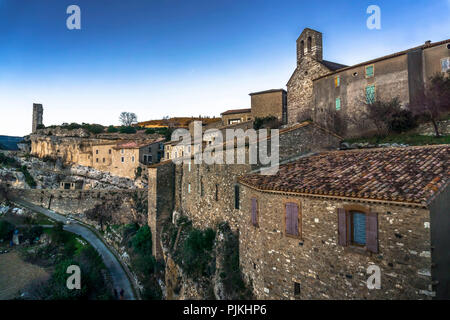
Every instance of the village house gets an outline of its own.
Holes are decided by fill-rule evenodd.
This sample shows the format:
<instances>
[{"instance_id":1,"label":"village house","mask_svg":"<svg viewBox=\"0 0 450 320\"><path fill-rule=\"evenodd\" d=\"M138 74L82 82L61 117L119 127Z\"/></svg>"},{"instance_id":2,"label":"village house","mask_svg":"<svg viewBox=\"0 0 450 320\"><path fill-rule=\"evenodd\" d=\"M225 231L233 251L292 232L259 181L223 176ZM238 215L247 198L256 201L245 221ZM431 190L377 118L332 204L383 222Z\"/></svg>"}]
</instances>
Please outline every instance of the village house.
<instances>
[{"instance_id":1,"label":"village house","mask_svg":"<svg viewBox=\"0 0 450 320\"><path fill-rule=\"evenodd\" d=\"M306 27L297 40L297 66L287 84L287 111L288 123L292 124L307 119L311 119L327 127L335 121L334 110L345 120L349 116L357 118L367 104L375 100L387 101L397 97L403 106L413 101L416 96L433 75L450 70L450 39L434 43L427 41L424 45L358 64L350 67L323 59L322 33ZM359 127L356 131L354 124L347 121L344 126L348 126L346 135L355 136L366 134Z\"/></svg>"},{"instance_id":2,"label":"village house","mask_svg":"<svg viewBox=\"0 0 450 320\"><path fill-rule=\"evenodd\" d=\"M221 114L222 119L222 123L225 127L227 125L231 125L235 124L252 120L252 115L251 110L252 109L249 108L245 109L236 109L228 110L222 113Z\"/></svg>"},{"instance_id":3,"label":"village house","mask_svg":"<svg viewBox=\"0 0 450 320\"><path fill-rule=\"evenodd\" d=\"M272 116L276 117L283 124L287 123L287 94L286 90L282 89L272 89L258 92L250 93L251 99L251 116L253 119L260 118L264 118Z\"/></svg>"},{"instance_id":4,"label":"village house","mask_svg":"<svg viewBox=\"0 0 450 320\"><path fill-rule=\"evenodd\" d=\"M405 299L450 298L450 276L448 272L450 263L450 212L449 163L450 145L416 147L338 151L332 151L305 157L281 166L277 174L270 176L249 173L238 180L241 186L239 219L240 263L247 282L252 284L257 299ZM369 290L366 284L369 275L366 271L370 265L379 266L381 273L381 288Z\"/></svg>"}]
</instances>

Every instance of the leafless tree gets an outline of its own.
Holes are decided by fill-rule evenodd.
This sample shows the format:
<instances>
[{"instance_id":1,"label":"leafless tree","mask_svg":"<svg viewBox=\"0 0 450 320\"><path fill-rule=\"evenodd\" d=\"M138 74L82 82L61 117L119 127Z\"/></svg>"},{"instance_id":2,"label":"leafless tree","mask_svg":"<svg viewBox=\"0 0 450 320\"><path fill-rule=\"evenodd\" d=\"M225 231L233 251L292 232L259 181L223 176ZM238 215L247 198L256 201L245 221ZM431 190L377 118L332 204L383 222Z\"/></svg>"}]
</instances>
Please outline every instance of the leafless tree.
<instances>
[{"instance_id":1,"label":"leafless tree","mask_svg":"<svg viewBox=\"0 0 450 320\"><path fill-rule=\"evenodd\" d=\"M109 224L112 220L112 212L116 210L117 208L117 204L113 202L104 202L104 203L97 205L93 208L86 211L85 212L86 217L90 220L98 222L100 225L102 231L103 229L104 224Z\"/></svg>"},{"instance_id":2,"label":"leafless tree","mask_svg":"<svg viewBox=\"0 0 450 320\"><path fill-rule=\"evenodd\" d=\"M438 122L439 119L450 112L450 71L445 75L441 73L437 74L431 78L429 83L425 87L417 96L417 98L409 105L409 109L416 115L421 117L425 120L431 122L434 128L436 137L441 135L439 131Z\"/></svg>"},{"instance_id":3,"label":"leafless tree","mask_svg":"<svg viewBox=\"0 0 450 320\"><path fill-rule=\"evenodd\" d=\"M137 116L135 113L127 112L122 112L120 115L119 120L122 125L126 126L130 126L133 124L137 123Z\"/></svg>"}]
</instances>

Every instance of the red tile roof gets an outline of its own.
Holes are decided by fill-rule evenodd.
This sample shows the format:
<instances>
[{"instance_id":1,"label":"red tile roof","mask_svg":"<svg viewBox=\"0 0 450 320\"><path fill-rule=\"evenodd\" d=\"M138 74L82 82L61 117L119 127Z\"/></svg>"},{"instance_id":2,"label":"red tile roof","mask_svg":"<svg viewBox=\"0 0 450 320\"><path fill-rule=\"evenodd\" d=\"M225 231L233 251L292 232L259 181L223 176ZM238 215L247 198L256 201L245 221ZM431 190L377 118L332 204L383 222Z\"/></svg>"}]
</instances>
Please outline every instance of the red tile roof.
<instances>
[{"instance_id":1,"label":"red tile roof","mask_svg":"<svg viewBox=\"0 0 450 320\"><path fill-rule=\"evenodd\" d=\"M131 141L120 143L119 143L113 148L116 149L135 149L143 147L159 142L162 142L166 139L162 138L160 138L155 140L142 142L136 141Z\"/></svg>"},{"instance_id":2,"label":"red tile roof","mask_svg":"<svg viewBox=\"0 0 450 320\"><path fill-rule=\"evenodd\" d=\"M450 170L448 165L450 161L450 145L431 146L356 150L344 151L333 151L303 158L288 164L281 165L277 174L273 175L266 175L252 174L244 176L239 179L241 183L259 190L289 192L303 194L342 197L372 200L380 200L416 204L427 206L437 193L449 183Z\"/></svg>"}]
</instances>

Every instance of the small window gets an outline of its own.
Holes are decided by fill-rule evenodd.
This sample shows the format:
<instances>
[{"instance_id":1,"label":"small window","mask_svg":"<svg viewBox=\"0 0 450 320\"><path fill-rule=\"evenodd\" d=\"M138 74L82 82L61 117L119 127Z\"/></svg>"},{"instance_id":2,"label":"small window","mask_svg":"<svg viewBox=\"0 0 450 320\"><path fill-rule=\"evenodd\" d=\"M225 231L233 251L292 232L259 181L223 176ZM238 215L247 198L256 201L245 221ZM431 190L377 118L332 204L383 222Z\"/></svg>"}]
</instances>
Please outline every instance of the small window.
<instances>
[{"instance_id":1,"label":"small window","mask_svg":"<svg viewBox=\"0 0 450 320\"><path fill-rule=\"evenodd\" d=\"M307 39L307 49L309 53L312 51L312 39L313 38L309 37Z\"/></svg>"},{"instance_id":2,"label":"small window","mask_svg":"<svg viewBox=\"0 0 450 320\"><path fill-rule=\"evenodd\" d=\"M96 163L100 162L99 161L99 158L96 158Z\"/></svg>"},{"instance_id":3,"label":"small window","mask_svg":"<svg viewBox=\"0 0 450 320\"><path fill-rule=\"evenodd\" d=\"M375 102L375 85L371 85L366 87L366 102L367 104L371 104L371 103Z\"/></svg>"},{"instance_id":4,"label":"small window","mask_svg":"<svg viewBox=\"0 0 450 320\"><path fill-rule=\"evenodd\" d=\"M152 148L150 146L148 149L149 152L152 152Z\"/></svg>"},{"instance_id":5,"label":"small window","mask_svg":"<svg viewBox=\"0 0 450 320\"><path fill-rule=\"evenodd\" d=\"M136 157L132 156L131 160L134 164L135 160L135 158Z\"/></svg>"},{"instance_id":6,"label":"small window","mask_svg":"<svg viewBox=\"0 0 450 320\"><path fill-rule=\"evenodd\" d=\"M352 74L353 76L354 77L358 76L358 72L355 72Z\"/></svg>"},{"instance_id":7,"label":"small window","mask_svg":"<svg viewBox=\"0 0 450 320\"><path fill-rule=\"evenodd\" d=\"M237 185L235 185L235 209L239 209L240 207L240 193L239 186Z\"/></svg>"},{"instance_id":8,"label":"small window","mask_svg":"<svg viewBox=\"0 0 450 320\"><path fill-rule=\"evenodd\" d=\"M109 154L113 153L112 152L111 148L110 150L109 148Z\"/></svg>"},{"instance_id":9,"label":"small window","mask_svg":"<svg viewBox=\"0 0 450 320\"><path fill-rule=\"evenodd\" d=\"M351 242L354 245L365 246L366 242L366 217L365 213L355 211L351 211L350 214L351 228L350 226Z\"/></svg>"},{"instance_id":10,"label":"small window","mask_svg":"<svg viewBox=\"0 0 450 320\"><path fill-rule=\"evenodd\" d=\"M103 163L105 163L105 158L103 158Z\"/></svg>"},{"instance_id":11,"label":"small window","mask_svg":"<svg viewBox=\"0 0 450 320\"><path fill-rule=\"evenodd\" d=\"M441 68L442 72L448 72L446 71L450 70L450 57L446 57L448 58L441 59Z\"/></svg>"},{"instance_id":12,"label":"small window","mask_svg":"<svg viewBox=\"0 0 450 320\"><path fill-rule=\"evenodd\" d=\"M304 54L304 42L305 41L301 40L300 45L300 56L303 56Z\"/></svg>"},{"instance_id":13,"label":"small window","mask_svg":"<svg viewBox=\"0 0 450 320\"><path fill-rule=\"evenodd\" d=\"M96 154L100 153L99 152L97 148L96 150Z\"/></svg>"},{"instance_id":14,"label":"small window","mask_svg":"<svg viewBox=\"0 0 450 320\"><path fill-rule=\"evenodd\" d=\"M148 162L151 163L152 163L152 155L148 155ZM159 155L159 154L158 153L158 155Z\"/></svg>"},{"instance_id":15,"label":"small window","mask_svg":"<svg viewBox=\"0 0 450 320\"><path fill-rule=\"evenodd\" d=\"M253 226L257 227L258 225L258 203L256 198L252 198L251 201L251 222Z\"/></svg>"},{"instance_id":16,"label":"small window","mask_svg":"<svg viewBox=\"0 0 450 320\"><path fill-rule=\"evenodd\" d=\"M201 178L200 187L200 194L202 198L204 195L204 187L202 179Z\"/></svg>"},{"instance_id":17,"label":"small window","mask_svg":"<svg viewBox=\"0 0 450 320\"><path fill-rule=\"evenodd\" d=\"M218 184L216 184L215 187L215 201L218 201L219 200L218 193Z\"/></svg>"},{"instance_id":18,"label":"small window","mask_svg":"<svg viewBox=\"0 0 450 320\"><path fill-rule=\"evenodd\" d=\"M335 108L338 112L341 108L341 100L338 96L338 98L336 98L336 100Z\"/></svg>"},{"instance_id":19,"label":"small window","mask_svg":"<svg viewBox=\"0 0 450 320\"><path fill-rule=\"evenodd\" d=\"M121 162L124 163L124 157L121 157Z\"/></svg>"},{"instance_id":20,"label":"small window","mask_svg":"<svg viewBox=\"0 0 450 320\"><path fill-rule=\"evenodd\" d=\"M340 76L336 76L334 80L335 88L339 87L340 85Z\"/></svg>"},{"instance_id":21,"label":"small window","mask_svg":"<svg viewBox=\"0 0 450 320\"><path fill-rule=\"evenodd\" d=\"M342 246L351 246L362 247L371 252L378 253L378 214L367 209L367 212L364 208L358 209L358 208L347 210L344 208L338 208L337 212L338 214L338 244Z\"/></svg>"},{"instance_id":22,"label":"small window","mask_svg":"<svg viewBox=\"0 0 450 320\"><path fill-rule=\"evenodd\" d=\"M170 157L170 155L168 151L166 154L166 158L169 159Z\"/></svg>"},{"instance_id":23,"label":"small window","mask_svg":"<svg viewBox=\"0 0 450 320\"><path fill-rule=\"evenodd\" d=\"M369 65L371 66L366 66L365 70L366 78L370 78L374 76L374 65Z\"/></svg>"},{"instance_id":24,"label":"small window","mask_svg":"<svg viewBox=\"0 0 450 320\"><path fill-rule=\"evenodd\" d=\"M188 193L192 192L191 191L191 185L189 182L188 187Z\"/></svg>"},{"instance_id":25,"label":"small window","mask_svg":"<svg viewBox=\"0 0 450 320\"><path fill-rule=\"evenodd\" d=\"M124 149L121 149L121 154L124 154Z\"/></svg>"},{"instance_id":26,"label":"small window","mask_svg":"<svg viewBox=\"0 0 450 320\"><path fill-rule=\"evenodd\" d=\"M296 297L300 296L301 290L301 288L300 283L294 282L294 296L298 296Z\"/></svg>"}]
</instances>

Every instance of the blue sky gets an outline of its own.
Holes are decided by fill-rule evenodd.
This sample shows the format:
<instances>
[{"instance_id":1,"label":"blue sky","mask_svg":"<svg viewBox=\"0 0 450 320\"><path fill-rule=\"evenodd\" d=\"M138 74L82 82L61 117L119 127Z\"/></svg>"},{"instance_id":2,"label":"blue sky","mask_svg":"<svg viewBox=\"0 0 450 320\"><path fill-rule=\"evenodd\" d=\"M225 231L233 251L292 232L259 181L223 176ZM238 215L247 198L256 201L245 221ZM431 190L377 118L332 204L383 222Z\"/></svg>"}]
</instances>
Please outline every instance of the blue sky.
<instances>
[{"instance_id":1,"label":"blue sky","mask_svg":"<svg viewBox=\"0 0 450 320\"><path fill-rule=\"evenodd\" d=\"M324 59L350 65L422 44L427 40L437 41L450 38L450 0L371 0L312 1L188 0L0 0L0 135L25 135L31 131L32 102L44 104L44 124L48 125L66 122L117 124L120 111L131 111L137 114L140 121L170 116L218 115L226 109L250 107L250 92L274 88L284 88L296 64L295 41L305 26L324 32ZM81 7L81 30L68 30L66 26L66 9L71 3ZM381 30L370 30L366 28L367 8L371 3L381 7Z\"/></svg>"}]
</instances>

